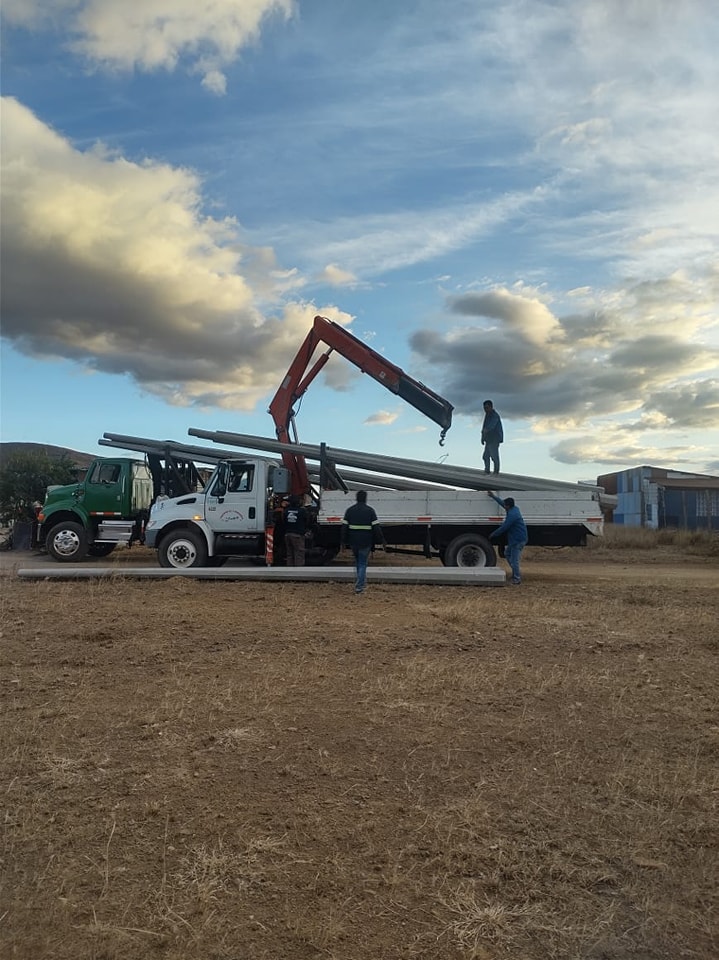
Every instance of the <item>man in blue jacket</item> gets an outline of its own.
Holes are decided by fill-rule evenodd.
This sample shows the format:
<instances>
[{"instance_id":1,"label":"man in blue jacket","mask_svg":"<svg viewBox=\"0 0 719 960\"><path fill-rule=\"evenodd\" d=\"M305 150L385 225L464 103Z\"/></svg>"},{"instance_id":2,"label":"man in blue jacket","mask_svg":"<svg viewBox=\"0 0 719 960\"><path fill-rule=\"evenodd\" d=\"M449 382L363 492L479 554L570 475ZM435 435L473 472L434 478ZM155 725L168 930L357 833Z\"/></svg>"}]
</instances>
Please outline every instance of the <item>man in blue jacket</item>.
<instances>
[{"instance_id":1,"label":"man in blue jacket","mask_svg":"<svg viewBox=\"0 0 719 960\"><path fill-rule=\"evenodd\" d=\"M520 557L528 539L526 525L521 513L512 497L508 497L502 500L491 491L487 491L488 495L507 511L504 522L490 535L490 541L505 533L507 537L507 543L504 554L506 560L510 566L512 574L511 584L517 585L521 584Z\"/></svg>"},{"instance_id":2,"label":"man in blue jacket","mask_svg":"<svg viewBox=\"0 0 719 960\"><path fill-rule=\"evenodd\" d=\"M491 400L484 400L483 407L485 414L481 434L481 442L484 447L483 458L486 473L490 474L490 461L492 462L494 473L499 473L500 467L499 447L503 440L503 428L500 416L495 409Z\"/></svg>"}]
</instances>

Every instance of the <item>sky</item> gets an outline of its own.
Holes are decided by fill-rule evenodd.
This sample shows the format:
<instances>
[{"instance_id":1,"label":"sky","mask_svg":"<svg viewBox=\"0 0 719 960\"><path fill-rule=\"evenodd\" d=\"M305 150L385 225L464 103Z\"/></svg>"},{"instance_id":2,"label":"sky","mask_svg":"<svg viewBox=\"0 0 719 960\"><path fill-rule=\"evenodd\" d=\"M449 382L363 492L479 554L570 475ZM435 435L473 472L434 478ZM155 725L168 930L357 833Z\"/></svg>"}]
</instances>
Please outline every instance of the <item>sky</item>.
<instances>
[{"instance_id":1,"label":"sky","mask_svg":"<svg viewBox=\"0 0 719 960\"><path fill-rule=\"evenodd\" d=\"M295 423L302 442L481 467L482 402L491 398L504 421L503 471L577 481L641 464L719 474L719 4L709 0L331 0L2 0L2 413L2 440L56 444L96 454L103 431L190 442L188 427L274 436L267 407L317 313L334 320L455 405L453 425L442 448L437 426L341 358L335 356L301 401Z\"/></svg>"}]
</instances>

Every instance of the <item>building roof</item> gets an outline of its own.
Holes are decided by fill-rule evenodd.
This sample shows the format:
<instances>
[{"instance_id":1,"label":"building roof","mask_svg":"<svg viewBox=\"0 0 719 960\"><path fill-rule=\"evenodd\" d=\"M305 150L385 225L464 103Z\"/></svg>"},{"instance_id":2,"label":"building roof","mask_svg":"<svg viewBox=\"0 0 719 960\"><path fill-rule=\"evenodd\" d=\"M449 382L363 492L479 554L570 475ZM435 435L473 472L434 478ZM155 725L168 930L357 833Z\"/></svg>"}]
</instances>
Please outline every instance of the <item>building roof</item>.
<instances>
[{"instance_id":1,"label":"building roof","mask_svg":"<svg viewBox=\"0 0 719 960\"><path fill-rule=\"evenodd\" d=\"M719 489L719 476L703 474L645 465L626 468L622 470L606 474L597 478L597 485L602 487L609 493L616 493L617 477L635 473L638 471L649 472L645 479L665 487L693 489Z\"/></svg>"}]
</instances>

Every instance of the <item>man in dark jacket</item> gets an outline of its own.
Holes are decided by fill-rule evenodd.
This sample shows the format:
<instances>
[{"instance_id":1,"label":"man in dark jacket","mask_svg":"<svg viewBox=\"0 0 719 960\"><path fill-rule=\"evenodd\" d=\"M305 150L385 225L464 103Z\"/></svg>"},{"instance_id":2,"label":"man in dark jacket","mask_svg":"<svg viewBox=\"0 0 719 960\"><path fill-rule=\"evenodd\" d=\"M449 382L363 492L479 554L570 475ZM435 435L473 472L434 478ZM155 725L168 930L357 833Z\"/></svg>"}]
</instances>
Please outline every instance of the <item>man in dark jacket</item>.
<instances>
[{"instance_id":1,"label":"man in dark jacket","mask_svg":"<svg viewBox=\"0 0 719 960\"><path fill-rule=\"evenodd\" d=\"M499 446L503 441L503 428L501 419L491 400L485 400L483 404L485 415L482 427L481 440L484 447L483 459L486 473L490 474L490 459L494 467L494 473L499 473L500 469Z\"/></svg>"},{"instance_id":2,"label":"man in dark jacket","mask_svg":"<svg viewBox=\"0 0 719 960\"><path fill-rule=\"evenodd\" d=\"M528 538L525 522L520 511L512 497L508 497L503 500L496 496L492 491L488 491L488 495L506 510L506 517L502 524L490 534L490 541L504 534L508 537L504 555L511 568L512 576L511 583L518 586L521 582L520 558Z\"/></svg>"},{"instance_id":3,"label":"man in dark jacket","mask_svg":"<svg viewBox=\"0 0 719 960\"><path fill-rule=\"evenodd\" d=\"M356 492L356 503L347 509L343 518L342 531L342 548L349 546L354 554L356 571L355 593L360 594L364 592L366 583L366 573L370 552L374 550L375 545L385 547L385 538L375 510L367 504L367 493L364 489Z\"/></svg>"},{"instance_id":4,"label":"man in dark jacket","mask_svg":"<svg viewBox=\"0 0 719 960\"><path fill-rule=\"evenodd\" d=\"M307 513L301 504L300 498L295 494L289 497L288 505L284 511L285 544L287 565L292 566L305 566L305 535L307 528Z\"/></svg>"}]
</instances>

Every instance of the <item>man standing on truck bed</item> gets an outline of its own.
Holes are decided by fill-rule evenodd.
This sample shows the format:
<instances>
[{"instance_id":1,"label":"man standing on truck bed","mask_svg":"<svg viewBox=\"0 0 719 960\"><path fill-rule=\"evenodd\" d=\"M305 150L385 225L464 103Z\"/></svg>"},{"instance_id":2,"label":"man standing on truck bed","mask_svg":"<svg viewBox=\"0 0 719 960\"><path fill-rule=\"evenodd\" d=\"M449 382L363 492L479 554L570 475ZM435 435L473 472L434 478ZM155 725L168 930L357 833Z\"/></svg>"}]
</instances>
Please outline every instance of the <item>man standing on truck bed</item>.
<instances>
[{"instance_id":1,"label":"man standing on truck bed","mask_svg":"<svg viewBox=\"0 0 719 960\"><path fill-rule=\"evenodd\" d=\"M360 594L364 592L366 584L366 574L369 556L375 545L385 546L385 538L374 509L367 504L367 493L364 489L356 492L356 503L347 509L344 515L342 527L342 547L350 546L354 555L356 571L355 593Z\"/></svg>"},{"instance_id":2,"label":"man standing on truck bed","mask_svg":"<svg viewBox=\"0 0 719 960\"><path fill-rule=\"evenodd\" d=\"M507 534L507 544L505 548L504 557L510 566L512 574L511 583L515 585L521 584L520 558L528 538L525 522L520 511L512 497L508 497L503 500L498 497L491 491L487 491L488 495L507 511L504 522L490 534L490 541L504 534Z\"/></svg>"},{"instance_id":3,"label":"man standing on truck bed","mask_svg":"<svg viewBox=\"0 0 719 960\"><path fill-rule=\"evenodd\" d=\"M481 435L481 441L484 446L483 459L486 473L490 474L490 459L493 463L495 474L500 472L499 446L503 441L503 432L502 421L491 400L485 400L483 406L485 413Z\"/></svg>"}]
</instances>

